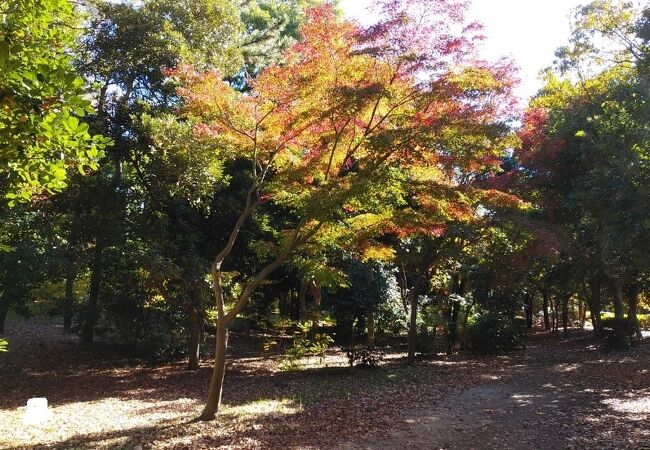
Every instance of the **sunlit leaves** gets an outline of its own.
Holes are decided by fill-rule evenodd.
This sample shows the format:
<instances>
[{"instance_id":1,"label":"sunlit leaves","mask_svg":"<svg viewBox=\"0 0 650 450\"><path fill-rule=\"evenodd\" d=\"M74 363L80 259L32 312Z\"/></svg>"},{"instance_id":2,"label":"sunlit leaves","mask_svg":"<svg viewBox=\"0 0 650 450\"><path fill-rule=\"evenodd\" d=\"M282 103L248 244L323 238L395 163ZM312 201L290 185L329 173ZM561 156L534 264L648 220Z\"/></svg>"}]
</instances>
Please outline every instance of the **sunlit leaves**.
<instances>
[{"instance_id":1,"label":"sunlit leaves","mask_svg":"<svg viewBox=\"0 0 650 450\"><path fill-rule=\"evenodd\" d=\"M74 41L77 21L72 4L67 0L11 0L0 5L0 96L0 171L4 179L0 189L12 205L17 201L27 201L35 194L58 191L66 187L67 169L75 166L80 173L95 169L108 141L99 136L91 136L87 125L78 119L92 110L83 90L84 82L75 72L68 52Z\"/></svg>"},{"instance_id":2,"label":"sunlit leaves","mask_svg":"<svg viewBox=\"0 0 650 450\"><path fill-rule=\"evenodd\" d=\"M171 196L184 199L194 206L205 208L212 198L216 188L228 182L228 178L224 173L223 166L225 159L220 156L219 147L216 148L202 139L197 139L194 133L194 124L188 121L184 122L177 121L173 115L164 115L154 118L144 114L141 118L143 125L151 137L152 145L146 157L141 163L147 168L147 173L156 178L154 182L168 187Z\"/></svg>"},{"instance_id":3,"label":"sunlit leaves","mask_svg":"<svg viewBox=\"0 0 650 450\"><path fill-rule=\"evenodd\" d=\"M308 21L301 29L302 39L285 54L286 63L263 71L251 84L252 91L243 95L224 82L219 72L201 72L189 67L180 68L172 74L181 83L186 115L196 118L195 134L222 149L225 158L250 160L252 173L261 199L296 209L299 216L322 222L341 223L352 229L361 229L355 223L370 214L383 224L392 221L390 210L404 207L406 192L410 196L422 213L422 221L472 216L471 207L465 208L446 193L462 183L457 174L495 170L507 146L514 144L505 124L513 79L505 64L476 63L472 51L471 39L464 35L454 38L437 33L435 50L421 44L433 38L423 31L448 19L454 23L462 23L462 7L442 2L432 9L414 1L405 13L397 3L385 4L383 21L379 25L365 30L340 19L330 6L315 8L308 13ZM401 43L394 38L407 32L417 33ZM325 235L333 230L328 225L320 231Z\"/></svg>"}]
</instances>

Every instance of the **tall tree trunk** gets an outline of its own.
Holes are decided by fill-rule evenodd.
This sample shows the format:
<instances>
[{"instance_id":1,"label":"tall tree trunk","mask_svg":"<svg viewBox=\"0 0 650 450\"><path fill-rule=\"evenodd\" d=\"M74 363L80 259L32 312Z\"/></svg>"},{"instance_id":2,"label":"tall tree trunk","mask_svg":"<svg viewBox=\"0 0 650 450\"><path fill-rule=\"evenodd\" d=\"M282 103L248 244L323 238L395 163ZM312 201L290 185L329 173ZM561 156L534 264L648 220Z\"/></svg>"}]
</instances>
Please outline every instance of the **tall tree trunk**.
<instances>
[{"instance_id":1,"label":"tall tree trunk","mask_svg":"<svg viewBox=\"0 0 650 450\"><path fill-rule=\"evenodd\" d=\"M533 296L529 293L527 293L526 296L525 308L526 324L526 328L528 329L532 329L533 325Z\"/></svg>"},{"instance_id":2,"label":"tall tree trunk","mask_svg":"<svg viewBox=\"0 0 650 450\"><path fill-rule=\"evenodd\" d=\"M638 311L638 287L636 283L632 283L627 289L628 293L629 301L628 320L633 328L637 337L640 339L643 337L642 334L637 315Z\"/></svg>"},{"instance_id":3,"label":"tall tree trunk","mask_svg":"<svg viewBox=\"0 0 650 450\"><path fill-rule=\"evenodd\" d=\"M208 400L200 417L201 420L212 420L216 417L221 401L226 362L226 356L228 336L228 326L225 321L219 321L217 325L215 349L215 361L211 379L209 386L208 396Z\"/></svg>"},{"instance_id":4,"label":"tall tree trunk","mask_svg":"<svg viewBox=\"0 0 650 450\"><path fill-rule=\"evenodd\" d=\"M369 348L374 348L375 344L375 324L374 309L367 312L366 318L367 340L367 344Z\"/></svg>"},{"instance_id":5,"label":"tall tree trunk","mask_svg":"<svg viewBox=\"0 0 650 450\"><path fill-rule=\"evenodd\" d=\"M460 301L454 300L451 305L451 308L448 325L448 335L447 346L446 351L447 355L451 355L456 342L457 336L457 326L460 309Z\"/></svg>"},{"instance_id":6,"label":"tall tree trunk","mask_svg":"<svg viewBox=\"0 0 650 450\"><path fill-rule=\"evenodd\" d=\"M189 306L188 323L189 321L188 350L188 370L199 370L200 352L200 346L202 334L202 323L203 319L201 309L200 302L195 293L192 293L191 303Z\"/></svg>"},{"instance_id":7,"label":"tall tree trunk","mask_svg":"<svg viewBox=\"0 0 650 450\"><path fill-rule=\"evenodd\" d=\"M102 241L97 239L94 251L90 284L84 325L82 331L81 340L82 346L90 346L94 339L94 331L98 315L98 301L102 269L102 255L104 246Z\"/></svg>"},{"instance_id":8,"label":"tall tree trunk","mask_svg":"<svg viewBox=\"0 0 650 450\"><path fill-rule=\"evenodd\" d=\"M461 304L457 296L463 296L464 292L464 284L461 280L460 274L457 272L452 275L450 290L455 296L452 302L450 297L447 301L450 301L449 308L446 315L446 354L451 355L457 339L458 321L461 305Z\"/></svg>"},{"instance_id":9,"label":"tall tree trunk","mask_svg":"<svg viewBox=\"0 0 650 450\"><path fill-rule=\"evenodd\" d=\"M471 314L474 304L474 300L466 307L466 309L462 321L460 334L461 340L460 345L460 349L463 350L465 349L465 345L467 334L467 328L468 320Z\"/></svg>"},{"instance_id":10,"label":"tall tree trunk","mask_svg":"<svg viewBox=\"0 0 650 450\"><path fill-rule=\"evenodd\" d=\"M578 298L578 317L580 329L584 329L585 319L585 310L584 303L582 299L583 298Z\"/></svg>"},{"instance_id":11,"label":"tall tree trunk","mask_svg":"<svg viewBox=\"0 0 650 450\"><path fill-rule=\"evenodd\" d=\"M300 283L299 293L298 295L300 312L299 313L299 319L302 323L308 319L308 313L306 301L306 297L309 287L309 281L306 279L302 279Z\"/></svg>"},{"instance_id":12,"label":"tall tree trunk","mask_svg":"<svg viewBox=\"0 0 650 450\"><path fill-rule=\"evenodd\" d=\"M76 265L77 229L77 218L75 213L71 227L70 241L68 243L65 280L65 294L63 308L63 326L66 333L71 333L72 317L72 313L74 302L74 283L77 274Z\"/></svg>"},{"instance_id":13,"label":"tall tree trunk","mask_svg":"<svg viewBox=\"0 0 650 450\"><path fill-rule=\"evenodd\" d=\"M417 317L419 290L419 282L416 281L415 285L411 291L409 296L410 304L410 317L408 333L408 345L407 364L411 365L415 364L415 356L417 344Z\"/></svg>"},{"instance_id":14,"label":"tall tree trunk","mask_svg":"<svg viewBox=\"0 0 650 450\"><path fill-rule=\"evenodd\" d=\"M299 319L298 292L293 290L293 289L289 291L288 298L288 316L291 320L296 321Z\"/></svg>"},{"instance_id":15,"label":"tall tree trunk","mask_svg":"<svg viewBox=\"0 0 650 450\"><path fill-rule=\"evenodd\" d=\"M6 319L10 306L10 300L3 295L0 298L0 333L4 333L5 331L5 327Z\"/></svg>"},{"instance_id":16,"label":"tall tree trunk","mask_svg":"<svg viewBox=\"0 0 650 450\"><path fill-rule=\"evenodd\" d=\"M542 292L543 300L543 314L545 330L550 332L551 328L549 313L549 299L548 292L545 288L540 291Z\"/></svg>"},{"instance_id":17,"label":"tall tree trunk","mask_svg":"<svg viewBox=\"0 0 650 450\"><path fill-rule=\"evenodd\" d=\"M602 336L601 311L601 276L599 272L590 279L590 289L591 293L590 298L591 321L594 329L594 333L596 337Z\"/></svg>"},{"instance_id":18,"label":"tall tree trunk","mask_svg":"<svg viewBox=\"0 0 650 450\"><path fill-rule=\"evenodd\" d=\"M624 302L622 288L622 283L620 277L613 277L611 280L614 293L614 307L615 319L620 320L624 320Z\"/></svg>"},{"instance_id":19,"label":"tall tree trunk","mask_svg":"<svg viewBox=\"0 0 650 450\"><path fill-rule=\"evenodd\" d=\"M568 337L569 310L570 294L563 293L561 301L562 303L562 312L563 330L564 337Z\"/></svg>"},{"instance_id":20,"label":"tall tree trunk","mask_svg":"<svg viewBox=\"0 0 650 450\"><path fill-rule=\"evenodd\" d=\"M312 329L314 330L318 328L320 323L321 313L321 301L322 297L321 286L317 281L312 280L310 287L312 298Z\"/></svg>"},{"instance_id":21,"label":"tall tree trunk","mask_svg":"<svg viewBox=\"0 0 650 450\"><path fill-rule=\"evenodd\" d=\"M558 303L558 296L554 294L550 300L551 306L551 319L552 331L556 332L558 329L559 320L558 316L559 312Z\"/></svg>"},{"instance_id":22,"label":"tall tree trunk","mask_svg":"<svg viewBox=\"0 0 650 450\"><path fill-rule=\"evenodd\" d=\"M288 305L288 298L290 297L291 293L290 291L284 291L280 293L279 302L279 314L281 318L286 318L290 316Z\"/></svg>"},{"instance_id":23,"label":"tall tree trunk","mask_svg":"<svg viewBox=\"0 0 650 450\"><path fill-rule=\"evenodd\" d=\"M72 325L72 312L74 301L74 282L76 277L76 273L74 261L68 261L66 269L65 292L63 311L63 328L66 333L70 333Z\"/></svg>"}]
</instances>

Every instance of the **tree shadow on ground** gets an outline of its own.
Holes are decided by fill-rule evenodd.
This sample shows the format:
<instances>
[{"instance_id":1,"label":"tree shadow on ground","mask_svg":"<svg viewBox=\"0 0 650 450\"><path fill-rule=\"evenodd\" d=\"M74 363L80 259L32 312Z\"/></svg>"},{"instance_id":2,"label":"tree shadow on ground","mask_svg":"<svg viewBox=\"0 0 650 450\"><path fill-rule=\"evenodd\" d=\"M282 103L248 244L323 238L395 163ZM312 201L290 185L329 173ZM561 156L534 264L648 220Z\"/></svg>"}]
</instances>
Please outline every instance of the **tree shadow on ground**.
<instances>
[{"instance_id":1,"label":"tree shadow on ground","mask_svg":"<svg viewBox=\"0 0 650 450\"><path fill-rule=\"evenodd\" d=\"M205 399L211 372L211 361L203 358L199 371L187 371L184 362L155 365L138 360L113 357L78 349L76 339L65 336L64 340L51 342L36 341L15 350L0 368L0 409L12 409L24 406L29 397L47 397L52 406L114 398L129 400L173 401L182 398L201 401ZM404 368L404 358L395 358L388 361L382 370L352 370L345 366L304 368L285 372L277 372L277 360L262 356L253 357L245 346L243 351L247 356L239 359L240 350L235 339L228 362L223 402L234 406L246 404L263 397L272 399L299 398L303 403L321 398L344 396L347 391L363 388L364 384L370 383L374 389L397 383L421 368ZM440 360L426 361L420 366L439 365L441 376L448 371L462 367L477 368L486 363L490 358L471 358L457 356Z\"/></svg>"},{"instance_id":2,"label":"tree shadow on ground","mask_svg":"<svg viewBox=\"0 0 650 450\"><path fill-rule=\"evenodd\" d=\"M210 372L209 361L203 361L201 369L195 372L185 371L183 363L153 366L134 360L114 359L104 360L91 353L71 353L70 341L60 347L36 344L34 352L19 365L19 355L9 364L0 367L0 382L5 384L0 409L22 407L27 397L46 395L54 407L114 398L123 403L133 402L135 416L152 417L151 424L127 423L123 429L84 433L83 429L52 444L23 445L19 448L111 448L155 445L162 448L211 448L228 445L237 448L327 447L356 438L370 431L399 429L400 420L416 419L467 397L468 411L459 432L448 419L445 426L460 435L490 432L496 436L508 429L525 430L517 438L534 440L544 433L565 444L582 447L587 443L568 431L574 429L589 430L588 437L606 440L610 429L624 430L631 439L648 443L648 436L638 426L640 415L624 408L633 408L637 398L648 398L647 369L650 358L647 342L628 353L603 354L600 342L587 333L575 332L566 339L550 333L529 335L527 349L504 356L464 356L427 360L414 367L405 367L401 358L392 359L382 370L351 370L346 367L312 368L288 372L275 372L265 357L248 356L231 360L226 377L223 415L218 423L187 423L199 410L207 389ZM179 399L187 401L182 410L172 411ZM502 403L489 407L498 395ZM21 376L7 379L13 371ZM489 423L488 428L477 428L482 423ZM479 407L485 400L488 407Z\"/></svg>"}]
</instances>

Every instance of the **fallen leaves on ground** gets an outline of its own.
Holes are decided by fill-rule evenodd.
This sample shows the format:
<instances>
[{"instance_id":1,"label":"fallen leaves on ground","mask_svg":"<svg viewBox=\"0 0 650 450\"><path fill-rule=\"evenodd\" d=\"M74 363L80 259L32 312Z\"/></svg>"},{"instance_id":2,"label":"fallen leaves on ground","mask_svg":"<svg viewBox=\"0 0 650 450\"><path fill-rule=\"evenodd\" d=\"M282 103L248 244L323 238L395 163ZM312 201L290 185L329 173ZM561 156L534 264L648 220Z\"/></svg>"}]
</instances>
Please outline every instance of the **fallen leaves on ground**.
<instances>
[{"instance_id":1,"label":"fallen leaves on ground","mask_svg":"<svg viewBox=\"0 0 650 450\"><path fill-rule=\"evenodd\" d=\"M425 361L413 367L405 366L402 355L392 355L380 370L349 369L341 352L333 352L317 365L313 360L301 370L282 372L276 359L244 351L247 347L233 338L232 353L226 377L222 410L217 422L191 422L199 414L205 399L210 372L209 361L204 359L198 372L187 371L182 363L153 366L137 360L101 357L96 354L79 351L76 337L63 334L62 329L48 323L26 322L14 326L8 334L12 350L0 361L0 422L8 432L0 436L0 448L123 448L163 449L332 448L348 442L380 442L407 427L415 427L419 417L432 410L454 411L460 394L474 386L503 383L513 377L525 377L527 371L546 370L554 382L547 388L552 394L568 398L572 395L594 413L568 417L555 411L540 409L520 420L531 422L525 426L547 425L602 429L602 419L628 433L634 430L627 419L631 416L647 418L647 402L639 386L647 386L650 356L645 345L630 356L605 355L588 339L569 340L558 346L559 337L539 337L535 348L500 357L475 357L460 355ZM22 412L27 399L36 396L48 397L55 418L43 426L29 427L22 424ZM577 448L586 443L590 433L580 432L564 441ZM472 425L489 439L492 426L487 422ZM498 420L500 408L485 408L491 418ZM528 400L522 396L518 401L524 406Z\"/></svg>"}]
</instances>

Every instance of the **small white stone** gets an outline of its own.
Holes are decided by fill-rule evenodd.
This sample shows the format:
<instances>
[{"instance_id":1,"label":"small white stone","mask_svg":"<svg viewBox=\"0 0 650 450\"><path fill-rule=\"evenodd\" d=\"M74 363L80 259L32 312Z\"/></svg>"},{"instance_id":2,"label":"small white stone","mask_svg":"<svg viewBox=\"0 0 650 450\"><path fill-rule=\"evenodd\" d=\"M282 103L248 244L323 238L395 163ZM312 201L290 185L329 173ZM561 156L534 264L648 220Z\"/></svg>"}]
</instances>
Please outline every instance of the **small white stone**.
<instances>
[{"instance_id":1,"label":"small white stone","mask_svg":"<svg viewBox=\"0 0 650 450\"><path fill-rule=\"evenodd\" d=\"M48 421L52 419L52 412L48 408L48 402L46 398L29 398L27 404L23 417L23 423L26 425L37 425Z\"/></svg>"}]
</instances>

